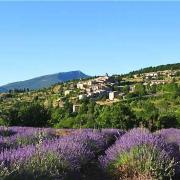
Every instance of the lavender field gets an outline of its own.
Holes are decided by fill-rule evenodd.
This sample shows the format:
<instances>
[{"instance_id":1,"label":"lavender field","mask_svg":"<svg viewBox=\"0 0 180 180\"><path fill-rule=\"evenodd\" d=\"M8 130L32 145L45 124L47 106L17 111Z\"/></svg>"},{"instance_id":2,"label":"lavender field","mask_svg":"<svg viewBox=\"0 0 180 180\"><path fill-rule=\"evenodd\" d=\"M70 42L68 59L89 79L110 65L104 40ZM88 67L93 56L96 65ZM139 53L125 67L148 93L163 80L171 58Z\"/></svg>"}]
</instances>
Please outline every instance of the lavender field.
<instances>
[{"instance_id":1,"label":"lavender field","mask_svg":"<svg viewBox=\"0 0 180 180\"><path fill-rule=\"evenodd\" d=\"M165 129L151 134L147 129L136 128L126 132L116 129L103 129L99 130L87 129L80 129L76 130L72 129L66 130L61 129L57 130L48 128L47 129L37 128L15 127L0 127L0 179L5 180L13 179L22 180L41 180L65 179L69 180L94 179L94 180L117 179L147 180L154 179L160 180L167 179L180 179L180 129Z\"/></svg>"}]
</instances>

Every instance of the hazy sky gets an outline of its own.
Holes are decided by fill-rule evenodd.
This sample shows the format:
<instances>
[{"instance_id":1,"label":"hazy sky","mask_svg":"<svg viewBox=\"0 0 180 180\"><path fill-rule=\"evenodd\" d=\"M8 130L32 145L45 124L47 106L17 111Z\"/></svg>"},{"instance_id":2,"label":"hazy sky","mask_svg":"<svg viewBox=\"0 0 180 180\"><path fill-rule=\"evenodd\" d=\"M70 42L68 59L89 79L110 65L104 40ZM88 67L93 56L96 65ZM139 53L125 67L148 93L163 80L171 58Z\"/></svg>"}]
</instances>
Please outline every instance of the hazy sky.
<instances>
[{"instance_id":1,"label":"hazy sky","mask_svg":"<svg viewBox=\"0 0 180 180\"><path fill-rule=\"evenodd\" d=\"M15 81L28 79L36 76L60 72L75 70L81 70L90 75L94 75L103 74L107 72L111 74L116 73L122 73L148 66L171 63L180 62L180 2L170 3L161 3L154 2L150 3L144 2L139 3L127 2L98 2L93 2L89 3L85 2L74 3L50 2L28 2L8 2L4 3L0 1L0 85Z\"/></svg>"}]
</instances>

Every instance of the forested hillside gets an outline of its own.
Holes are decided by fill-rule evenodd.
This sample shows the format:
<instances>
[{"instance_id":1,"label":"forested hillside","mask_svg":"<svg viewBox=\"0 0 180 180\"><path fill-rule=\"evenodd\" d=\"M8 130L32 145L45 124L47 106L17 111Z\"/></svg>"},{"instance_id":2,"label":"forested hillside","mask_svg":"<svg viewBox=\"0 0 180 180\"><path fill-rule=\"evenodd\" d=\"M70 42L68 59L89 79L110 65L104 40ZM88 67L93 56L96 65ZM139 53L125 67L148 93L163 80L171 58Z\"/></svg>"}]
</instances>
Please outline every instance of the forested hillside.
<instances>
[{"instance_id":1,"label":"forested hillside","mask_svg":"<svg viewBox=\"0 0 180 180\"><path fill-rule=\"evenodd\" d=\"M180 68L180 63L176 63L176 64L159 65L159 66L154 67L150 66L152 67L143 68L139 70L133 71L129 73L127 73L131 75L138 74L153 72L161 71L170 70L179 70Z\"/></svg>"}]
</instances>

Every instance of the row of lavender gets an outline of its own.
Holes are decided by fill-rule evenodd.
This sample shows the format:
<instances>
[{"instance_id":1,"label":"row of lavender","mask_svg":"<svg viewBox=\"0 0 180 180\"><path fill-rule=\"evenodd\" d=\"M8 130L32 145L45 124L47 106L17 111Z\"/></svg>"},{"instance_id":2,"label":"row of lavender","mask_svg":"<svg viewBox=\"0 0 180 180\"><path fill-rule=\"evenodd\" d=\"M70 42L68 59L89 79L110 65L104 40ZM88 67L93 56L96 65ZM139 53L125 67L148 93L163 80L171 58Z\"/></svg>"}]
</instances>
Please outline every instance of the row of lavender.
<instances>
[{"instance_id":1,"label":"row of lavender","mask_svg":"<svg viewBox=\"0 0 180 180\"><path fill-rule=\"evenodd\" d=\"M129 131L117 140L114 145L109 148L105 153L105 155L100 157L99 160L103 169L108 173L115 179L131 179L154 180L175 179L180 180L180 129L165 129L154 133L150 133L147 129L142 129L138 128Z\"/></svg>"},{"instance_id":2,"label":"row of lavender","mask_svg":"<svg viewBox=\"0 0 180 180\"><path fill-rule=\"evenodd\" d=\"M43 129L45 128L36 128L18 127L0 127L0 151L4 149L22 147L29 144L35 144L42 140L47 139L53 138L54 136L54 130L49 128Z\"/></svg>"},{"instance_id":3,"label":"row of lavender","mask_svg":"<svg viewBox=\"0 0 180 180\"><path fill-rule=\"evenodd\" d=\"M180 129L172 129L162 130L155 133L151 133L146 129L134 129L128 132L121 131L116 129L110 130L105 129L101 130L83 129L85 130L69 130L65 133L65 137L62 132L57 136L55 130L51 129L22 128L18 127L5 128L1 127L0 130L0 179L24 179L25 176L28 179L83 179L84 171L86 169L90 170L91 164L95 162L98 167L108 179L162 179L180 179L180 167L179 163L180 159ZM84 175L84 179L88 179L88 177Z\"/></svg>"},{"instance_id":4,"label":"row of lavender","mask_svg":"<svg viewBox=\"0 0 180 180\"><path fill-rule=\"evenodd\" d=\"M65 136L56 136L54 130L50 129L17 128L14 127L6 129L2 128L0 130L1 143L0 162L0 179L24 179L25 176L28 179L63 179L73 177L81 172L86 166L93 161L98 158L98 156L104 153L106 149L114 143L116 139L124 133L123 131L115 130L93 130L89 129L79 130L71 130L71 133Z\"/></svg>"}]
</instances>

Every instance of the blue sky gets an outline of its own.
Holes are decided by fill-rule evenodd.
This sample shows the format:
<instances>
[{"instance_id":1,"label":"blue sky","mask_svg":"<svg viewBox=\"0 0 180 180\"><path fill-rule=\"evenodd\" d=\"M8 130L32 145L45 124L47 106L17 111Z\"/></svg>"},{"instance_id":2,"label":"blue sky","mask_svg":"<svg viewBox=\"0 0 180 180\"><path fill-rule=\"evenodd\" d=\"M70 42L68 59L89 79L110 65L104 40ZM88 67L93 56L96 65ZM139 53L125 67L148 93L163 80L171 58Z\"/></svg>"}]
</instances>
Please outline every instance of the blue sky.
<instances>
[{"instance_id":1,"label":"blue sky","mask_svg":"<svg viewBox=\"0 0 180 180\"><path fill-rule=\"evenodd\" d=\"M58 2L0 2L0 85L15 81L24 80L41 75L74 70L80 70L90 75L95 75L109 73L109 74L122 73L148 66L171 63L180 62L180 2L169 3L167 2L153 2L149 3L145 2L75 2L68 3Z\"/></svg>"}]
</instances>

